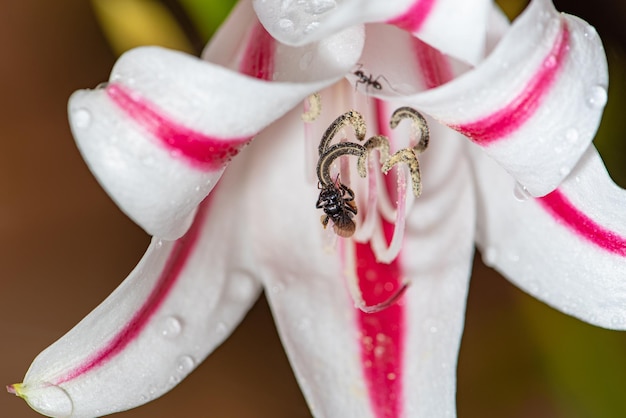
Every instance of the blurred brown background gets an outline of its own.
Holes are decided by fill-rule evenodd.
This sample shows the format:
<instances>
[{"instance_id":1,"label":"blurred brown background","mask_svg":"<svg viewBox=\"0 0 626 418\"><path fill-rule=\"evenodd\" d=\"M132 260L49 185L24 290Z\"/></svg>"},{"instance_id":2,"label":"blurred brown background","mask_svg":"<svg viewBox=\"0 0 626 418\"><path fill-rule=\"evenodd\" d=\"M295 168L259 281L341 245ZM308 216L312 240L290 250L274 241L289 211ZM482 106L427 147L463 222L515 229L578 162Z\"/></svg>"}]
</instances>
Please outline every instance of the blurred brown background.
<instances>
[{"instance_id":1,"label":"blurred brown background","mask_svg":"<svg viewBox=\"0 0 626 418\"><path fill-rule=\"evenodd\" d=\"M107 79L115 59L93 16L89 1L0 0L0 148L0 336L0 384L19 383L35 355L74 325L113 290L137 262L148 244L148 237L116 208L92 177L76 150L67 125L66 104L70 93L79 88L92 87ZM588 418L626 416L626 403L621 394L626 386L626 334L596 329L557 313L530 298L478 262L472 282L467 322L459 364L458 417L539 417ZM260 301L234 335L170 394L143 407L116 416L130 417L310 417L286 359L264 299ZM620 1L594 1L595 18L586 18L599 27L600 35L611 37L616 46L609 55L620 63L620 39L623 35L623 6ZM6 393L0 396L0 417L22 418L38 416L23 401ZM621 136L624 126L608 121L607 137ZM560 9L583 15L578 3L560 1ZM623 71L611 83L623 87ZM621 102L612 89L609 105ZM619 166L626 154L620 153L616 161Z\"/></svg>"}]
</instances>

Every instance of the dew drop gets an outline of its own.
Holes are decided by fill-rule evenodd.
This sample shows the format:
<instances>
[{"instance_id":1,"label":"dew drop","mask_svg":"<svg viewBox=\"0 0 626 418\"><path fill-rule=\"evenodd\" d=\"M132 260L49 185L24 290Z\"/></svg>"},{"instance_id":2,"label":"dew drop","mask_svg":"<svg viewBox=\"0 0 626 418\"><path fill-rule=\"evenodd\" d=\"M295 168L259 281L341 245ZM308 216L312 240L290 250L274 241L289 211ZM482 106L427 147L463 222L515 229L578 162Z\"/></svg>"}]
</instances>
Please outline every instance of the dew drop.
<instances>
[{"instance_id":1,"label":"dew drop","mask_svg":"<svg viewBox=\"0 0 626 418\"><path fill-rule=\"evenodd\" d=\"M611 319L611 324L614 326L619 326L623 324L624 322L624 318L620 315L614 315Z\"/></svg>"},{"instance_id":2,"label":"dew drop","mask_svg":"<svg viewBox=\"0 0 626 418\"><path fill-rule=\"evenodd\" d=\"M544 63L544 66L547 68L552 68L556 66L557 62L556 56L552 55L548 57Z\"/></svg>"},{"instance_id":3,"label":"dew drop","mask_svg":"<svg viewBox=\"0 0 626 418\"><path fill-rule=\"evenodd\" d=\"M217 334L222 336L225 335L228 329L227 325L223 322L219 322L216 327L216 332Z\"/></svg>"},{"instance_id":4,"label":"dew drop","mask_svg":"<svg viewBox=\"0 0 626 418\"><path fill-rule=\"evenodd\" d=\"M595 85L589 90L589 94L587 98L587 102L590 107L595 108L599 108L603 107L606 103L608 98L608 94L606 88L599 85Z\"/></svg>"},{"instance_id":5,"label":"dew drop","mask_svg":"<svg viewBox=\"0 0 626 418\"><path fill-rule=\"evenodd\" d=\"M566 139L572 144L578 141L579 137L579 133L578 132L575 128L571 128L567 130L565 134Z\"/></svg>"},{"instance_id":6,"label":"dew drop","mask_svg":"<svg viewBox=\"0 0 626 418\"><path fill-rule=\"evenodd\" d=\"M162 247L163 243L164 242L160 239L158 239L155 244L155 246L157 249Z\"/></svg>"},{"instance_id":7,"label":"dew drop","mask_svg":"<svg viewBox=\"0 0 626 418\"><path fill-rule=\"evenodd\" d=\"M568 175L571 171L572 170L568 167L564 166L560 168L559 173L564 177Z\"/></svg>"},{"instance_id":8,"label":"dew drop","mask_svg":"<svg viewBox=\"0 0 626 418\"><path fill-rule=\"evenodd\" d=\"M169 316L164 318L162 322L161 331L162 336L168 338L175 338L181 334L183 327L182 321L178 317L174 316Z\"/></svg>"},{"instance_id":9,"label":"dew drop","mask_svg":"<svg viewBox=\"0 0 626 418\"><path fill-rule=\"evenodd\" d=\"M521 202L528 200L531 196L529 192L526 187L522 185L518 182L516 182L514 187L513 194L516 200L517 200Z\"/></svg>"},{"instance_id":10,"label":"dew drop","mask_svg":"<svg viewBox=\"0 0 626 418\"><path fill-rule=\"evenodd\" d=\"M77 128L84 129L88 127L91 123L92 118L91 114L87 109L81 108L73 112L73 120Z\"/></svg>"},{"instance_id":11,"label":"dew drop","mask_svg":"<svg viewBox=\"0 0 626 418\"><path fill-rule=\"evenodd\" d=\"M482 256L482 261L483 259L484 264L490 267L494 266L497 260L497 251L494 247L490 247L486 249L485 250Z\"/></svg>"},{"instance_id":12,"label":"dew drop","mask_svg":"<svg viewBox=\"0 0 626 418\"><path fill-rule=\"evenodd\" d=\"M192 357L188 355L184 355L184 356L179 357L177 364L177 372L181 375L186 375L190 373L193 369L195 365L195 361Z\"/></svg>"},{"instance_id":13,"label":"dew drop","mask_svg":"<svg viewBox=\"0 0 626 418\"><path fill-rule=\"evenodd\" d=\"M315 15L324 13L336 7L336 0L311 0L306 3L304 10L306 13Z\"/></svg>"},{"instance_id":14,"label":"dew drop","mask_svg":"<svg viewBox=\"0 0 626 418\"><path fill-rule=\"evenodd\" d=\"M294 27L294 23L291 19L283 18L278 21L278 28L284 32L289 32L293 31Z\"/></svg>"},{"instance_id":15,"label":"dew drop","mask_svg":"<svg viewBox=\"0 0 626 418\"><path fill-rule=\"evenodd\" d=\"M237 276L235 280L233 280L229 293L232 297L238 301L246 301L253 297L256 293L257 287L253 279L249 276L245 274ZM282 288L282 286L277 285L272 289L274 293L278 293Z\"/></svg>"},{"instance_id":16,"label":"dew drop","mask_svg":"<svg viewBox=\"0 0 626 418\"><path fill-rule=\"evenodd\" d=\"M509 260L513 262L518 262L520 259L519 255L515 254L509 254Z\"/></svg>"},{"instance_id":17,"label":"dew drop","mask_svg":"<svg viewBox=\"0 0 626 418\"><path fill-rule=\"evenodd\" d=\"M311 22L305 27L304 32L305 34L309 34L313 32L319 28L320 24L319 22Z\"/></svg>"},{"instance_id":18,"label":"dew drop","mask_svg":"<svg viewBox=\"0 0 626 418\"><path fill-rule=\"evenodd\" d=\"M597 33L596 28L590 25L586 27L584 33L584 37L590 40L594 39L597 35Z\"/></svg>"}]
</instances>

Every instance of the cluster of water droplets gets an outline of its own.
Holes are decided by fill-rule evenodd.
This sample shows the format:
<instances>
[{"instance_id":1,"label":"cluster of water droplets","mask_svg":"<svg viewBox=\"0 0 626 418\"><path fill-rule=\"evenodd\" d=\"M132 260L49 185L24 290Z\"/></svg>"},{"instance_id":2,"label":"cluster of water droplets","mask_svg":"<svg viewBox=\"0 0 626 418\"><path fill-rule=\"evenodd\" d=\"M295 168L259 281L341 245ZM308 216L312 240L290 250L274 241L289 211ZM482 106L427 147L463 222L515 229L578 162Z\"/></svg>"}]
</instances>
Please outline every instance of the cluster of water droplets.
<instances>
[{"instance_id":1,"label":"cluster of water droplets","mask_svg":"<svg viewBox=\"0 0 626 418\"><path fill-rule=\"evenodd\" d=\"M275 21L274 29L288 36L299 36L309 34L315 31L320 25L320 18L326 13L336 8L337 4L337 0L283 0L275 6L268 4L268 0L260 0L259 12L267 17L267 20Z\"/></svg>"}]
</instances>

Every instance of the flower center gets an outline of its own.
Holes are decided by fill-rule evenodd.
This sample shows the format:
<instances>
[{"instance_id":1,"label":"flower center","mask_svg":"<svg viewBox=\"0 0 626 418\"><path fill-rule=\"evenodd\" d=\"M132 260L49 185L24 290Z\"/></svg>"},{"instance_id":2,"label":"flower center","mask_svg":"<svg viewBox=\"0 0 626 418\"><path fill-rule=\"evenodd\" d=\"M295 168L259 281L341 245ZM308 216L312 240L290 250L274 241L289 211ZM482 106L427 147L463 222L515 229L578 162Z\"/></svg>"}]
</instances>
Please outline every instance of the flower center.
<instances>
[{"instance_id":1,"label":"flower center","mask_svg":"<svg viewBox=\"0 0 626 418\"><path fill-rule=\"evenodd\" d=\"M330 222L335 233L342 238L353 238L357 243L369 243L378 263L389 264L397 258L403 243L408 198L412 200L421 194L421 177L417 155L426 149L429 139L429 131L426 121L420 113L410 107L401 107L394 111L388 124L393 130L405 119L410 120L413 133L418 133L418 140L408 141L410 145L391 154L389 138L381 133L366 140L366 124L362 115L353 109L337 117L328 127L321 138L318 149L317 176L320 193L315 207L324 211L321 220L324 229ZM375 312L390 306L403 294L408 284L404 283L384 301L373 305L367 305L363 299L359 286L355 282L350 285L350 290L358 307L366 312ZM350 186L351 180L348 163L336 164L341 160L345 161L348 156L357 156L357 188L358 197ZM392 205L388 184L381 176L397 166L395 176L397 205ZM348 126L352 127L357 143L344 138L333 144L333 139ZM392 238L389 242L383 230L385 222L394 226ZM413 193L407 194L407 176L411 177ZM359 212L358 205L366 209Z\"/></svg>"}]
</instances>

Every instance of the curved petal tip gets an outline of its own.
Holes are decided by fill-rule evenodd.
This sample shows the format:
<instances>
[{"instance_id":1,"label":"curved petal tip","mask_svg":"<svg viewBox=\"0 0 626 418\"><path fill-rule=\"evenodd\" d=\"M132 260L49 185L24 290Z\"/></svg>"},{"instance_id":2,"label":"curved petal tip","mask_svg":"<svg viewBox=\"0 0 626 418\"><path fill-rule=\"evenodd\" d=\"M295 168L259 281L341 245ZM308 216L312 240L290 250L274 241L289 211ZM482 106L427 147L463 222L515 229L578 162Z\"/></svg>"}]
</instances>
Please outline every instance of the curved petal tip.
<instances>
[{"instance_id":1,"label":"curved petal tip","mask_svg":"<svg viewBox=\"0 0 626 418\"><path fill-rule=\"evenodd\" d=\"M73 410L73 402L70 396L65 390L58 386L50 384L42 384L33 386L19 383L7 386L7 391L16 395L22 398L36 411L44 415L60 418L64 418L72 416Z\"/></svg>"}]
</instances>

